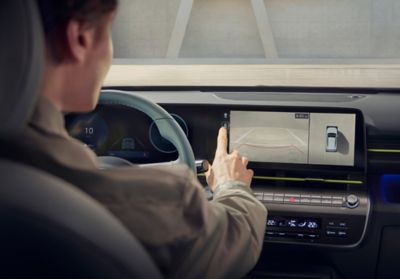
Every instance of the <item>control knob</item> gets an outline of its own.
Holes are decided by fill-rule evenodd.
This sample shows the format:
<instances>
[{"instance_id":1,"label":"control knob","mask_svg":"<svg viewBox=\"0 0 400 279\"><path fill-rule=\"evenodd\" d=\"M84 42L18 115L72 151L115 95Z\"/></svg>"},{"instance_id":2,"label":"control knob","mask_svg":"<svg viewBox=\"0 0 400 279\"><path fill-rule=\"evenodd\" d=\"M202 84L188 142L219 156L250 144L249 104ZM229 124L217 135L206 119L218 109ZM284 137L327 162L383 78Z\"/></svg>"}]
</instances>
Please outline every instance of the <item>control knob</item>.
<instances>
[{"instance_id":1,"label":"control knob","mask_svg":"<svg viewBox=\"0 0 400 279\"><path fill-rule=\"evenodd\" d=\"M359 204L359 198L355 195L351 194L346 197L346 204L348 208L356 208Z\"/></svg>"}]
</instances>

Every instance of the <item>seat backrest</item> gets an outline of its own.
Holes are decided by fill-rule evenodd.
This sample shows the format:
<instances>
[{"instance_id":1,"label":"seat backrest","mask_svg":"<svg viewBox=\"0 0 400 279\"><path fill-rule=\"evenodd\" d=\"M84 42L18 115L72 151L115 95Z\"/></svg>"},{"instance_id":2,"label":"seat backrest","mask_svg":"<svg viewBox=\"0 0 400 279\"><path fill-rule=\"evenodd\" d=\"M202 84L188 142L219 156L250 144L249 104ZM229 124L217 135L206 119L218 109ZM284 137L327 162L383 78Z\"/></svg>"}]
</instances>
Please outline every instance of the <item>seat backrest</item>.
<instances>
[{"instance_id":1,"label":"seat backrest","mask_svg":"<svg viewBox=\"0 0 400 279\"><path fill-rule=\"evenodd\" d=\"M122 224L100 204L73 186L37 169L0 158L0 278L162 278L150 257L140 244ZM0 6L0 143L12 143L19 133L24 128L34 106L39 91L44 63L42 30L39 14L34 0L1 0Z\"/></svg>"},{"instance_id":2,"label":"seat backrest","mask_svg":"<svg viewBox=\"0 0 400 279\"><path fill-rule=\"evenodd\" d=\"M139 243L115 217L95 201L74 187L56 178L32 168L8 161L0 160L0 278L161 278L153 263Z\"/></svg>"},{"instance_id":3,"label":"seat backrest","mask_svg":"<svg viewBox=\"0 0 400 279\"><path fill-rule=\"evenodd\" d=\"M0 108L0 117L1 121L0 130L0 138L9 138L18 134L23 128L32 111L37 98L41 81L44 64L44 53L42 29L37 10L35 5L36 1L8 0L4 0L0 2Z\"/></svg>"}]
</instances>

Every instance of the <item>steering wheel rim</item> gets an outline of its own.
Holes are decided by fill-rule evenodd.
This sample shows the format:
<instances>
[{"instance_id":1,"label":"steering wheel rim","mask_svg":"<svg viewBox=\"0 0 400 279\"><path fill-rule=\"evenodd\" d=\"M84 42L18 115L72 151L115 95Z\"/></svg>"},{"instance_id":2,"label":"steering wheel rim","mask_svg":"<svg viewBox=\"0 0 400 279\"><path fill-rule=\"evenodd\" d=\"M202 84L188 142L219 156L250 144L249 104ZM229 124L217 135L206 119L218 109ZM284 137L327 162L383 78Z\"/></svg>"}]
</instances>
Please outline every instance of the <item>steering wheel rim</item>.
<instances>
[{"instance_id":1,"label":"steering wheel rim","mask_svg":"<svg viewBox=\"0 0 400 279\"><path fill-rule=\"evenodd\" d=\"M141 96L132 92L119 90L102 90L99 99L99 104L106 105L120 105L130 107L140 111L144 113L152 119L159 130L161 136L170 141L176 147L179 156L176 162L178 164L185 164L196 173L195 158L190 144L183 130L171 115L159 105ZM156 164L147 164L151 166Z\"/></svg>"}]
</instances>

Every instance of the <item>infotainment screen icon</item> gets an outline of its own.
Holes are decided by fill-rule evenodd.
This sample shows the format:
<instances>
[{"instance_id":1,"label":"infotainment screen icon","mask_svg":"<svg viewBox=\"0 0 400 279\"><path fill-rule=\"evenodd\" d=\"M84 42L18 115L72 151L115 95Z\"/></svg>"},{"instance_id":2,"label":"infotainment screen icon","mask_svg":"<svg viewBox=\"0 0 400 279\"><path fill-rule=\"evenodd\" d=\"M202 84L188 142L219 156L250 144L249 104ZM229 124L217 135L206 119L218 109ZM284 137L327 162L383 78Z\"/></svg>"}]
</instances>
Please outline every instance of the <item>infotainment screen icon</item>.
<instances>
[{"instance_id":1,"label":"infotainment screen icon","mask_svg":"<svg viewBox=\"0 0 400 279\"><path fill-rule=\"evenodd\" d=\"M327 134L326 149L327 152L337 152L337 143L338 127L334 126L327 126L326 133Z\"/></svg>"},{"instance_id":2,"label":"infotainment screen icon","mask_svg":"<svg viewBox=\"0 0 400 279\"><path fill-rule=\"evenodd\" d=\"M252 162L265 162L284 163L329 165L354 166L355 154L355 145L356 115L353 113L329 113L295 112L251 111L231 111L230 116L230 139L229 143L230 151L238 150Z\"/></svg>"}]
</instances>

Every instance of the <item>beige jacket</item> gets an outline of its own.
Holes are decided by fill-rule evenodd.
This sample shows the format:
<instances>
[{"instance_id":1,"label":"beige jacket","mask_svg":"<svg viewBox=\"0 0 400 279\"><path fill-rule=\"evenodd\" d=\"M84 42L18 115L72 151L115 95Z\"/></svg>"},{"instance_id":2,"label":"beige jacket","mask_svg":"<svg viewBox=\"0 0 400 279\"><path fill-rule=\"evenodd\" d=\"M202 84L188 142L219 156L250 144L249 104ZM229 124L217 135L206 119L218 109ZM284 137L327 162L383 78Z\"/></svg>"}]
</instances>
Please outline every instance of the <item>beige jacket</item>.
<instances>
[{"instance_id":1,"label":"beige jacket","mask_svg":"<svg viewBox=\"0 0 400 279\"><path fill-rule=\"evenodd\" d=\"M39 102L28 128L20 138L19 144L23 146L25 160L34 165L68 181L96 199L112 212L133 234L146 248L166 278L239 278L245 275L256 263L262 248L267 214L265 207L253 195L250 189L235 182L220 185L215 192L213 201L208 202L203 188L195 175L184 166L176 166L169 168L121 168L109 170L98 170L96 166L96 155L82 143L70 137L65 130L63 115L46 99L42 98Z\"/></svg>"}]
</instances>

